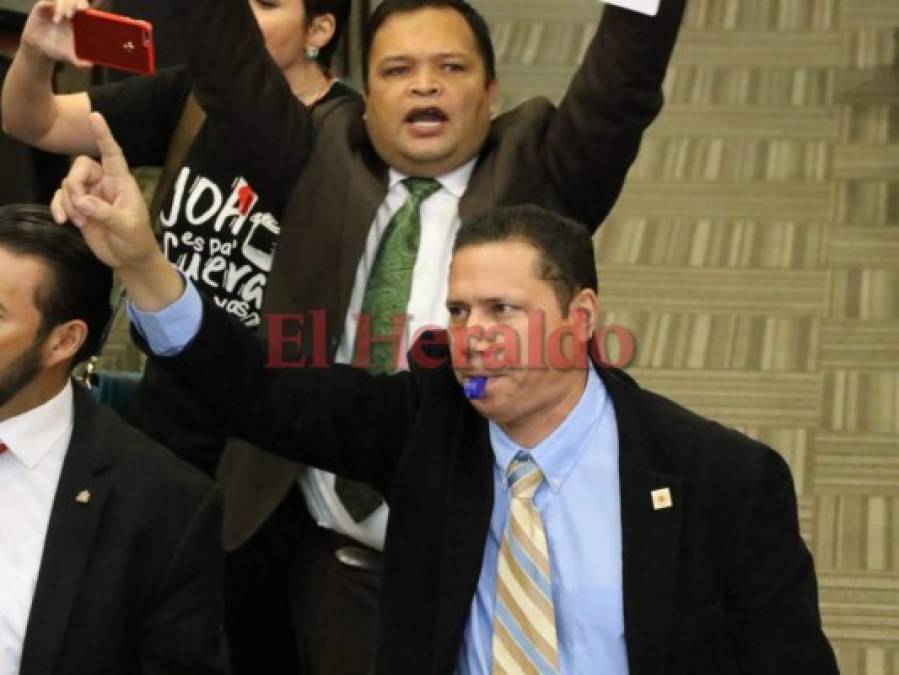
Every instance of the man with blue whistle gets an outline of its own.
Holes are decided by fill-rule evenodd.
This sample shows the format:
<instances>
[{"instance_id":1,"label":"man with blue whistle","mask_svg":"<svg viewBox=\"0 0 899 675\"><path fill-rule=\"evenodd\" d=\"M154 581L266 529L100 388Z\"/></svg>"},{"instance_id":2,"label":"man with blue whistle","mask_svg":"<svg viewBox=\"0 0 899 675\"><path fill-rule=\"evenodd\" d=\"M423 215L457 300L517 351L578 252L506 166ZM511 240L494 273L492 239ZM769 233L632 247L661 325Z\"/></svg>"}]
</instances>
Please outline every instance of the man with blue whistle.
<instances>
[{"instance_id":1,"label":"man with blue whistle","mask_svg":"<svg viewBox=\"0 0 899 675\"><path fill-rule=\"evenodd\" d=\"M774 450L640 388L628 375L587 357L597 320L597 278L591 238L582 225L535 206L514 206L487 212L464 222L456 236L448 283L448 329L423 335L409 353L410 371L380 376L349 366L280 369L268 367L264 348L181 277L157 248L138 189L101 119L94 119L103 165L80 157L53 203L54 217L74 221L97 256L116 269L129 291L135 332L150 357L180 381L226 431L274 453L372 484L390 505L373 672L378 675L563 673L567 675L836 675L834 654L821 628L813 560L800 535L793 482L786 463Z\"/></svg>"}]
</instances>

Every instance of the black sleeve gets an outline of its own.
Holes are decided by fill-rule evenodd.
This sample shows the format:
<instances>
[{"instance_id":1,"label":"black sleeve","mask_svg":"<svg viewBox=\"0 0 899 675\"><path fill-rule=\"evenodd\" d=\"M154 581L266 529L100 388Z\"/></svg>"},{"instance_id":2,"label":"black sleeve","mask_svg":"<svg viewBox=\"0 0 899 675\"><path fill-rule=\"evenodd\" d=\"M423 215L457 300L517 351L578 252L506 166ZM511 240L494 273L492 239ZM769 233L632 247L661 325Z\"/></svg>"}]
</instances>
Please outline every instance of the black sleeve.
<instances>
[{"instance_id":1,"label":"black sleeve","mask_svg":"<svg viewBox=\"0 0 899 675\"><path fill-rule=\"evenodd\" d=\"M206 113L208 123L220 134L229 139L233 159L250 184L265 190L269 199L286 201L289 191L304 169L313 147L314 135L312 115L295 96L282 72L266 50L262 35L246 0L167 0L174 14L181 18L180 26L186 47L187 63L198 101Z\"/></svg>"},{"instance_id":2,"label":"black sleeve","mask_svg":"<svg viewBox=\"0 0 899 675\"><path fill-rule=\"evenodd\" d=\"M182 352L172 357L155 356L136 332L131 333L138 344L159 367L171 374L226 435L237 437L294 461L313 466L369 483L386 494L418 408L417 386L413 375L407 371L388 376L374 376L362 369L337 365L323 367L310 363L300 367L267 367L265 350L259 339L208 299L203 299L203 319L198 333Z\"/></svg>"},{"instance_id":3,"label":"black sleeve","mask_svg":"<svg viewBox=\"0 0 899 675\"><path fill-rule=\"evenodd\" d=\"M118 82L90 88L88 92L92 109L101 113L107 121L113 135L121 147L130 166L163 166L169 143L183 110L191 85L187 70L182 66L162 70L151 76L134 76Z\"/></svg>"},{"instance_id":4,"label":"black sleeve","mask_svg":"<svg viewBox=\"0 0 899 675\"><path fill-rule=\"evenodd\" d=\"M226 438L219 428L202 410L197 401L180 387L169 374L163 371L153 362L149 361L129 403L126 416L127 421L186 461L195 466L208 475L214 477Z\"/></svg>"},{"instance_id":5,"label":"black sleeve","mask_svg":"<svg viewBox=\"0 0 899 675\"><path fill-rule=\"evenodd\" d=\"M789 468L776 452L769 449L765 468L740 521L733 524L737 533L737 544L732 551L726 602L729 627L740 665L740 675L839 675L834 654L821 628L817 596L817 586L812 558L800 535L795 491Z\"/></svg>"},{"instance_id":6,"label":"black sleeve","mask_svg":"<svg viewBox=\"0 0 899 675\"><path fill-rule=\"evenodd\" d=\"M597 31L547 132L544 163L553 197L551 207L589 225L592 232L599 226L616 201L629 168L636 157L644 131L655 118L663 104L662 85L681 22L685 0L662 0L659 15L651 17L629 10L607 5L604 9Z\"/></svg>"}]
</instances>

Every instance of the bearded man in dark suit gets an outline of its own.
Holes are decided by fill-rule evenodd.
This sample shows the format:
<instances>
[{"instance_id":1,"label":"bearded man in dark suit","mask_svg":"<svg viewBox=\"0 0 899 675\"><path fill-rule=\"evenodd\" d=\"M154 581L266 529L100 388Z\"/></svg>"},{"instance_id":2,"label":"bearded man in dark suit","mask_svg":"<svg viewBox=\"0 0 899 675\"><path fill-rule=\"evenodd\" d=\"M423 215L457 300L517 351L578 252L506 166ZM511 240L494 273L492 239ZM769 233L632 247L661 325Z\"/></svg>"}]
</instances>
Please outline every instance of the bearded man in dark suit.
<instances>
[{"instance_id":1,"label":"bearded man in dark suit","mask_svg":"<svg viewBox=\"0 0 899 675\"><path fill-rule=\"evenodd\" d=\"M222 553L217 539L221 520L221 496L208 479L95 402L91 394L71 379L72 368L96 352L110 315L111 272L92 255L75 228L53 224L45 207L5 206L0 213L0 583L0 672L27 675L88 675L101 672L128 675L218 675L228 672L222 625Z\"/></svg>"}]
</instances>

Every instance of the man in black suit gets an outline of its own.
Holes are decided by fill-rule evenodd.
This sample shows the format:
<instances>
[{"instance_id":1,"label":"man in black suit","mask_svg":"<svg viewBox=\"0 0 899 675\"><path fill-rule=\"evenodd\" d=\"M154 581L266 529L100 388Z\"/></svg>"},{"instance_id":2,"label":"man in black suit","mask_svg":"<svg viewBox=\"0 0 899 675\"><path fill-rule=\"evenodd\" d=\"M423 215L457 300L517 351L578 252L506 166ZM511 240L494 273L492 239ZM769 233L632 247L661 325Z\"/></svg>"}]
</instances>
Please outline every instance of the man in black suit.
<instances>
[{"instance_id":1,"label":"man in black suit","mask_svg":"<svg viewBox=\"0 0 899 675\"><path fill-rule=\"evenodd\" d=\"M597 319L596 273L591 238L581 225L535 206L509 207L477 216L462 226L456 238L448 285L449 331L423 335L410 352L411 371L380 377L354 367L271 369L264 349L181 278L157 249L139 193L109 132L95 119L104 165L80 158L53 204L55 218L77 221L96 255L118 270L133 299L132 313L156 363L177 378L227 431L278 454L372 484L390 504L374 671L384 675L474 673L602 673L606 675L834 675L838 666L821 628L813 561L800 536L794 487L787 465L775 451L645 390L624 373L587 357ZM462 392L481 384L484 390L468 402Z\"/></svg>"},{"instance_id":2,"label":"man in black suit","mask_svg":"<svg viewBox=\"0 0 899 675\"><path fill-rule=\"evenodd\" d=\"M120 420L71 379L72 367L95 352L110 314L111 273L91 253L74 227L54 225L45 207L9 206L0 209L0 571L0 672L27 675L157 674L162 675L218 674L227 672L222 623L222 554L217 540L221 514L221 496L208 479Z\"/></svg>"}]
</instances>

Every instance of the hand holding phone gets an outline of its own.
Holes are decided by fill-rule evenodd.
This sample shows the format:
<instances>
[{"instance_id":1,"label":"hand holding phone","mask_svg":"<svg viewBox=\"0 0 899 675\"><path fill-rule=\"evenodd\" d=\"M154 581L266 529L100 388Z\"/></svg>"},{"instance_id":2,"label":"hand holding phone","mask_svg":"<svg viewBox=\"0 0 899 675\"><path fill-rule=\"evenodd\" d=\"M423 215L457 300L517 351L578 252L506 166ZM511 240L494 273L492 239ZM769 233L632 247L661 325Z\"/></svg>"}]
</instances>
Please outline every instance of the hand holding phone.
<instances>
[{"instance_id":1,"label":"hand holding phone","mask_svg":"<svg viewBox=\"0 0 899 675\"><path fill-rule=\"evenodd\" d=\"M54 61L71 63L82 68L89 67L93 64L78 59L75 54L73 30L70 17L64 13L67 9L52 0L39 0L31 9L21 35L21 46L32 50L37 53ZM75 8L71 7L71 14L74 14Z\"/></svg>"},{"instance_id":2,"label":"hand holding phone","mask_svg":"<svg viewBox=\"0 0 899 675\"><path fill-rule=\"evenodd\" d=\"M155 70L155 57L152 39L152 23L98 10L87 9L77 11L72 18L75 52L78 59L84 60L118 69L141 74L152 74Z\"/></svg>"}]
</instances>

